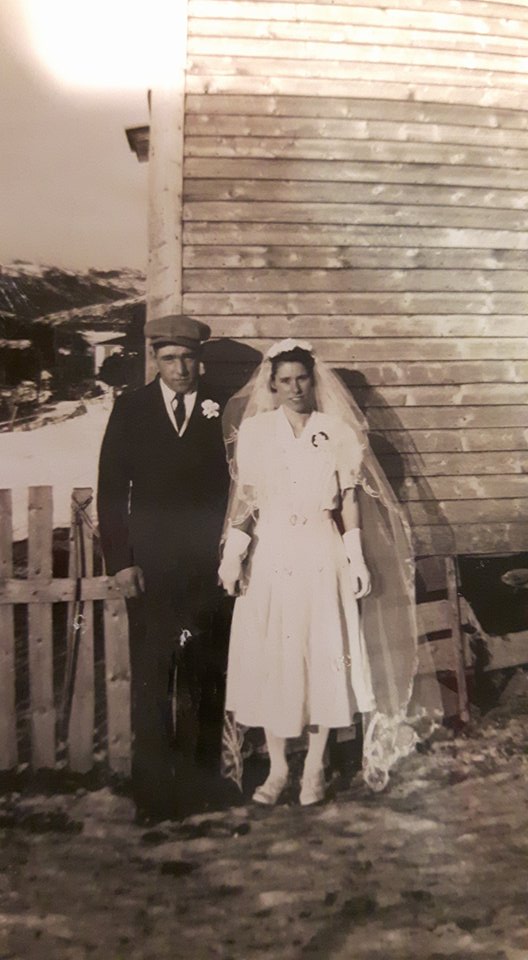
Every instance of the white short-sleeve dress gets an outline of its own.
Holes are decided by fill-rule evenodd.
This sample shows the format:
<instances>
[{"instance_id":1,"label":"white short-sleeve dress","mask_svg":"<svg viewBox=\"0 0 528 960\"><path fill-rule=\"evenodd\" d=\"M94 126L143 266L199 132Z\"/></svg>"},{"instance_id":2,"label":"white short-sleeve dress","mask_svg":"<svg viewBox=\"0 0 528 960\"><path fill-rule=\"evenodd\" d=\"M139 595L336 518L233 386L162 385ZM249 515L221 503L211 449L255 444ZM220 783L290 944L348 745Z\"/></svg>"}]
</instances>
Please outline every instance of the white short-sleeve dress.
<instances>
[{"instance_id":1,"label":"white short-sleeve dress","mask_svg":"<svg viewBox=\"0 0 528 960\"><path fill-rule=\"evenodd\" d=\"M231 633L227 680L226 709L233 712L237 722L245 726L264 727L280 737L298 737L307 725L321 725L333 728L350 726L356 713L375 709L370 673L351 576L342 540L333 515L345 490L355 485L360 470L362 449L352 429L337 419L315 411L311 415L300 437L296 439L283 409L257 415L242 422L237 445L237 468L240 487L254 506L256 523L247 567L244 594L236 600Z\"/></svg>"}]
</instances>

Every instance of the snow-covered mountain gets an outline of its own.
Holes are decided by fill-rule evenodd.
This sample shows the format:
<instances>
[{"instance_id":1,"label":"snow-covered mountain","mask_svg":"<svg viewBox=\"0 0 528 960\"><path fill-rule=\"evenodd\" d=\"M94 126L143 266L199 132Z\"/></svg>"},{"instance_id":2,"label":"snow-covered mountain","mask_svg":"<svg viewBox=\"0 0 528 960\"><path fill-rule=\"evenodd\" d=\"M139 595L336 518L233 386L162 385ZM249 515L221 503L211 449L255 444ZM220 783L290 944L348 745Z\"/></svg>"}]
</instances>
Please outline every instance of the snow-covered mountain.
<instances>
[{"instance_id":1,"label":"snow-covered mountain","mask_svg":"<svg viewBox=\"0 0 528 960\"><path fill-rule=\"evenodd\" d=\"M0 338L17 339L29 336L32 323L35 319L65 311L72 311L72 317L76 309L100 305L99 315L104 314L104 305L125 300L138 300L144 296L145 278L139 271L131 269L74 271L46 265L35 264L18 260L8 265L0 265Z\"/></svg>"}]
</instances>

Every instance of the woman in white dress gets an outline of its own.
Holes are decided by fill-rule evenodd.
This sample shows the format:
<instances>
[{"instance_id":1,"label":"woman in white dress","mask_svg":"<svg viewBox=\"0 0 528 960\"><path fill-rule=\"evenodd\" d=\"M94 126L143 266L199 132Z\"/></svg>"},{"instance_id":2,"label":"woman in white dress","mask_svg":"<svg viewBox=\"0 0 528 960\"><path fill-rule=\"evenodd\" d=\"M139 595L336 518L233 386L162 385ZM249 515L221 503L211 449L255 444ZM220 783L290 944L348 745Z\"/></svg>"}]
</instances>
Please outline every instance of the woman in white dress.
<instances>
[{"instance_id":1,"label":"woman in white dress","mask_svg":"<svg viewBox=\"0 0 528 960\"><path fill-rule=\"evenodd\" d=\"M269 777L252 795L256 803L275 804L289 781L285 742L308 731L308 745L299 798L302 806L320 802L325 796L324 754L330 729L351 727L357 714L374 717L379 706L358 602L371 592L371 576L363 555L357 492L360 487L379 500L381 491L367 485L373 479L372 460L360 415L353 401L331 372L317 361L309 344L285 340L270 350L250 389L244 418L235 434L236 450L233 459L233 491L219 576L228 594L237 595L231 632L225 708L233 719L231 729L264 728L270 763Z\"/></svg>"}]
</instances>

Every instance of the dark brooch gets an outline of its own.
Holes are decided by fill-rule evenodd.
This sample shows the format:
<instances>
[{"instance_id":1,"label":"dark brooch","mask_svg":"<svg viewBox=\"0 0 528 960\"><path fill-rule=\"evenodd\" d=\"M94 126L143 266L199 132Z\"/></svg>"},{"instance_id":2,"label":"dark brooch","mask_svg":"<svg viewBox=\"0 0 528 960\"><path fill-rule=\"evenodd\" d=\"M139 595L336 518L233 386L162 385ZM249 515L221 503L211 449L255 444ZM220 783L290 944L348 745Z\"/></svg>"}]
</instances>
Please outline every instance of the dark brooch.
<instances>
[{"instance_id":1,"label":"dark brooch","mask_svg":"<svg viewBox=\"0 0 528 960\"><path fill-rule=\"evenodd\" d=\"M328 435L323 431L321 431L311 436L311 443L316 447L320 446L322 441L328 441L329 439Z\"/></svg>"}]
</instances>

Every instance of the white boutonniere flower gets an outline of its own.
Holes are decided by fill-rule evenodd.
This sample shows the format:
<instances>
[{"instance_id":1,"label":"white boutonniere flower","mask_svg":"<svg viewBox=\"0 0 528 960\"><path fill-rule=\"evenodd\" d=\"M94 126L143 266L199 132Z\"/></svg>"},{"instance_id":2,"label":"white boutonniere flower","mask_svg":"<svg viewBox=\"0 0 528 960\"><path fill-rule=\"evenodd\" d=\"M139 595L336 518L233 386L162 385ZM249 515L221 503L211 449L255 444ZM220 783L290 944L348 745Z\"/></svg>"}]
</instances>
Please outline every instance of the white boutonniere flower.
<instances>
[{"instance_id":1,"label":"white boutonniere flower","mask_svg":"<svg viewBox=\"0 0 528 960\"><path fill-rule=\"evenodd\" d=\"M215 418L219 417L220 407L218 403L210 399L206 399L201 403L202 415L208 419Z\"/></svg>"}]
</instances>

